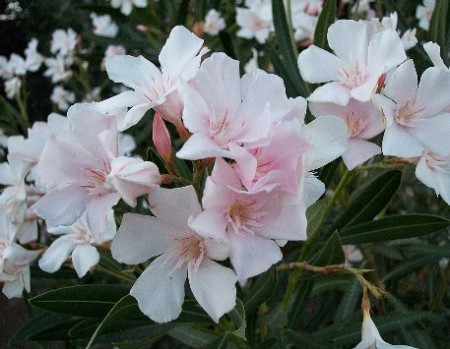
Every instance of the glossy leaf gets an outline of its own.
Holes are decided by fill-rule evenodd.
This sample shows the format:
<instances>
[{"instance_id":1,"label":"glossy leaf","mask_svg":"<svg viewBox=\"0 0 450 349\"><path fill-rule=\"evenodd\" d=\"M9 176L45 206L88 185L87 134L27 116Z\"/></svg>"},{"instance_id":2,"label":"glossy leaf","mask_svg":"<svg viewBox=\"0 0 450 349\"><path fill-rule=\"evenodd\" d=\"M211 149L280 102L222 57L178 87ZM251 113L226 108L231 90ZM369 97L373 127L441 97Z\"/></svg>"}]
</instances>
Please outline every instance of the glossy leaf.
<instances>
[{"instance_id":1,"label":"glossy leaf","mask_svg":"<svg viewBox=\"0 0 450 349\"><path fill-rule=\"evenodd\" d=\"M243 304L241 300L237 298L236 300L236 304L235 308L228 313L227 314L233 323L236 329L236 330L232 332L235 335L240 338L244 340L246 340L246 334L245 336L246 328L246 318L245 309Z\"/></svg>"},{"instance_id":2,"label":"glossy leaf","mask_svg":"<svg viewBox=\"0 0 450 349\"><path fill-rule=\"evenodd\" d=\"M327 50L330 51L327 38L328 29L330 25L334 23L337 17L337 5L336 0L326 0L322 10L319 16L316 28L314 34L314 45Z\"/></svg>"},{"instance_id":3,"label":"glossy leaf","mask_svg":"<svg viewBox=\"0 0 450 349\"><path fill-rule=\"evenodd\" d=\"M30 299L29 302L35 306L53 312L86 317L103 317L111 310L120 299L129 293L129 286L111 285L81 285L77 286L73 286L50 291Z\"/></svg>"},{"instance_id":4,"label":"glossy leaf","mask_svg":"<svg viewBox=\"0 0 450 349\"><path fill-rule=\"evenodd\" d=\"M180 325L168 331L168 334L182 343L194 348L201 348L206 346L213 341L218 339L217 334L212 333L201 330L188 325Z\"/></svg>"},{"instance_id":5,"label":"glossy leaf","mask_svg":"<svg viewBox=\"0 0 450 349\"><path fill-rule=\"evenodd\" d=\"M343 244L355 244L379 242L400 239L412 238L434 233L450 226L450 220L444 218L439 216L419 214L410 214L406 215L397 215L386 217L381 219L363 223L346 228L340 231Z\"/></svg>"},{"instance_id":6,"label":"glossy leaf","mask_svg":"<svg viewBox=\"0 0 450 349\"><path fill-rule=\"evenodd\" d=\"M429 33L430 35L430 40L437 43L441 48L441 54L447 66L449 62L448 55L448 44L447 40L448 36L448 16L449 4L448 0L436 0L436 4L430 23Z\"/></svg>"},{"instance_id":7,"label":"glossy leaf","mask_svg":"<svg viewBox=\"0 0 450 349\"><path fill-rule=\"evenodd\" d=\"M401 171L389 171L380 175L359 190L351 200L349 205L341 216L340 215L329 231L340 230L345 227L372 220L380 211L384 209L392 198L399 186L401 181Z\"/></svg>"},{"instance_id":8,"label":"glossy leaf","mask_svg":"<svg viewBox=\"0 0 450 349\"><path fill-rule=\"evenodd\" d=\"M291 29L288 24L288 21L283 1L272 1L272 11L276 37L279 44L281 54L283 59L282 59L287 73L291 78L296 90L301 96L305 97L309 94L300 74L297 64L297 56L294 47L295 43L293 39L293 34Z\"/></svg>"},{"instance_id":9,"label":"glossy leaf","mask_svg":"<svg viewBox=\"0 0 450 349\"><path fill-rule=\"evenodd\" d=\"M276 287L278 277L276 268L272 267L267 271L259 276L254 283L248 293L248 296L244 300L244 307L246 312L250 313L258 309L259 306L266 301L268 297L272 294Z\"/></svg>"}]
</instances>

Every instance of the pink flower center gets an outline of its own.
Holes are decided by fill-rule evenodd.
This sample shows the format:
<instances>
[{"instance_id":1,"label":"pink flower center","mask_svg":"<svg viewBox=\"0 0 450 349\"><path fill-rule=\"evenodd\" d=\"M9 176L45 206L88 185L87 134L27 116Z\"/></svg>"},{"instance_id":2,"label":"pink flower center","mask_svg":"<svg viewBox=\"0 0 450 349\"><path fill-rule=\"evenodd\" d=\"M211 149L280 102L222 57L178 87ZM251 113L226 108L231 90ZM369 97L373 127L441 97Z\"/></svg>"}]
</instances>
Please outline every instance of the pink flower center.
<instances>
[{"instance_id":1,"label":"pink flower center","mask_svg":"<svg viewBox=\"0 0 450 349\"><path fill-rule=\"evenodd\" d=\"M224 114L219 117L211 116L209 124L209 134L212 140L213 140L219 145L223 147L227 146L230 141L239 134L246 124L244 120L234 119L229 116L228 112L227 110Z\"/></svg>"},{"instance_id":2,"label":"pink flower center","mask_svg":"<svg viewBox=\"0 0 450 349\"><path fill-rule=\"evenodd\" d=\"M345 115L344 120L347 126L348 133L348 137L350 138L357 137L364 129L367 126L368 122L361 114L356 114L353 112Z\"/></svg>"},{"instance_id":3,"label":"pink flower center","mask_svg":"<svg viewBox=\"0 0 450 349\"><path fill-rule=\"evenodd\" d=\"M194 269L197 270L203 259L206 249L204 242L198 235L193 232L189 232L186 236L174 239L176 244L175 249L176 249L174 259L176 259L176 267L178 267L185 263L189 263L189 262L194 264Z\"/></svg>"},{"instance_id":4,"label":"pink flower center","mask_svg":"<svg viewBox=\"0 0 450 349\"><path fill-rule=\"evenodd\" d=\"M396 121L401 125L411 127L413 127L415 122L419 117L419 115L423 110L423 108L420 108L414 107L407 102L406 104L402 106L396 111L395 116Z\"/></svg>"},{"instance_id":5,"label":"pink flower center","mask_svg":"<svg viewBox=\"0 0 450 349\"><path fill-rule=\"evenodd\" d=\"M428 167L433 170L437 170L444 171L450 173L450 157L448 157L437 154L431 152L427 152L424 156L425 157L425 161Z\"/></svg>"},{"instance_id":6,"label":"pink flower center","mask_svg":"<svg viewBox=\"0 0 450 349\"><path fill-rule=\"evenodd\" d=\"M103 170L90 168L86 168L83 173L84 175L84 182L80 187L87 191L91 195L105 194L109 193L113 191L113 187L106 181L107 177L107 173Z\"/></svg>"},{"instance_id":7,"label":"pink flower center","mask_svg":"<svg viewBox=\"0 0 450 349\"><path fill-rule=\"evenodd\" d=\"M358 62L356 62L350 66L345 67L341 67L339 70L341 75L339 79L341 84L349 88L354 88L360 85L365 79L365 73L363 69Z\"/></svg>"},{"instance_id":8,"label":"pink flower center","mask_svg":"<svg viewBox=\"0 0 450 349\"><path fill-rule=\"evenodd\" d=\"M242 200L238 200L231 205L228 210L226 214L226 218L236 234L241 235L248 233L254 235L254 229L258 227L263 225L261 222L262 218L268 214L262 210L262 204L255 198L252 199Z\"/></svg>"}]
</instances>

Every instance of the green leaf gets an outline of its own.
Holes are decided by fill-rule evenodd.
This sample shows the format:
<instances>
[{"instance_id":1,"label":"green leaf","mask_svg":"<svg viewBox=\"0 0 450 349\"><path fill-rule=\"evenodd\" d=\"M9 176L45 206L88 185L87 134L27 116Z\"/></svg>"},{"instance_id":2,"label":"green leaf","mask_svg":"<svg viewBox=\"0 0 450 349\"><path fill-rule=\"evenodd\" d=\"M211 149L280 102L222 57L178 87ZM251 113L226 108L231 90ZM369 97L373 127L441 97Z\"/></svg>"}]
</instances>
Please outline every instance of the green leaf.
<instances>
[{"instance_id":1,"label":"green leaf","mask_svg":"<svg viewBox=\"0 0 450 349\"><path fill-rule=\"evenodd\" d=\"M339 233L336 230L333 234L322 249L317 257L313 259L312 264L318 266L323 266L328 265L339 264L345 262L345 256L343 251Z\"/></svg>"},{"instance_id":2,"label":"green leaf","mask_svg":"<svg viewBox=\"0 0 450 349\"><path fill-rule=\"evenodd\" d=\"M229 340L229 336L227 332L225 332L221 337L215 340L214 340L205 347L203 348L206 349L227 349L228 347Z\"/></svg>"},{"instance_id":3,"label":"green leaf","mask_svg":"<svg viewBox=\"0 0 450 349\"><path fill-rule=\"evenodd\" d=\"M358 307L361 297L361 286L359 282L356 278L352 278L349 283L347 290L345 291L339 304L335 312L334 317L334 322L337 323L346 319L353 314Z\"/></svg>"},{"instance_id":4,"label":"green leaf","mask_svg":"<svg viewBox=\"0 0 450 349\"><path fill-rule=\"evenodd\" d=\"M429 234L434 233L450 226L450 220L444 218L439 216L422 214L409 214L405 215L397 215L386 217L381 219L363 223L341 230L341 239L344 244L354 244L369 243L417 237Z\"/></svg>"},{"instance_id":5,"label":"green leaf","mask_svg":"<svg viewBox=\"0 0 450 349\"><path fill-rule=\"evenodd\" d=\"M306 212L307 223L307 236L310 236L310 234L318 229L321 222L326 211L326 207L328 206L329 200L327 197L316 202L308 208Z\"/></svg>"},{"instance_id":6,"label":"green leaf","mask_svg":"<svg viewBox=\"0 0 450 349\"><path fill-rule=\"evenodd\" d=\"M195 348L199 348L207 346L210 343L215 340L219 337L215 334L198 329L188 325L180 325L168 331L168 333L171 337L176 339L180 342Z\"/></svg>"},{"instance_id":7,"label":"green leaf","mask_svg":"<svg viewBox=\"0 0 450 349\"><path fill-rule=\"evenodd\" d=\"M236 329L236 330L232 332L235 335L240 338L244 340L246 340L246 334L245 336L246 328L245 309L243 304L241 300L238 298L236 300L236 304L235 308L228 313L227 314L233 323Z\"/></svg>"},{"instance_id":8,"label":"green leaf","mask_svg":"<svg viewBox=\"0 0 450 349\"><path fill-rule=\"evenodd\" d=\"M448 34L448 15L449 4L448 0L436 0L436 5L430 22L430 26L429 30L430 40L437 43L441 48L441 53L444 61L447 66L449 62L448 53L448 44L447 40Z\"/></svg>"},{"instance_id":9,"label":"green leaf","mask_svg":"<svg viewBox=\"0 0 450 349\"><path fill-rule=\"evenodd\" d=\"M292 30L288 24L288 20L284 6L283 1L272 1L272 11L276 37L279 44L280 50L286 73L290 76L296 92L300 95L304 97L308 96L308 91L301 77L297 64L297 56L295 50L295 43Z\"/></svg>"},{"instance_id":10,"label":"green leaf","mask_svg":"<svg viewBox=\"0 0 450 349\"><path fill-rule=\"evenodd\" d=\"M115 304L97 327L92 335L86 348L90 348L94 342L96 337L105 330L109 326L117 322L123 321L125 319L134 318L138 318L146 320L145 314L144 316L139 309L136 299L128 294L123 297Z\"/></svg>"},{"instance_id":11,"label":"green leaf","mask_svg":"<svg viewBox=\"0 0 450 349\"><path fill-rule=\"evenodd\" d=\"M297 294L294 296L289 308L290 310L288 318L289 318L289 328L296 328L303 314L312 291L314 287L314 279L308 279L302 280L299 284Z\"/></svg>"},{"instance_id":12,"label":"green leaf","mask_svg":"<svg viewBox=\"0 0 450 349\"><path fill-rule=\"evenodd\" d=\"M276 288L278 276L276 267L273 267L258 277L252 286L248 293L248 296L244 300L244 307L246 313L250 313L258 309L259 306L266 301Z\"/></svg>"},{"instance_id":13,"label":"green leaf","mask_svg":"<svg viewBox=\"0 0 450 349\"><path fill-rule=\"evenodd\" d=\"M336 0L327 0L324 5L322 11L319 16L316 28L314 34L314 43L315 45L328 51L331 51L328 44L327 37L328 29L330 25L334 23L337 17L337 5Z\"/></svg>"},{"instance_id":14,"label":"green leaf","mask_svg":"<svg viewBox=\"0 0 450 349\"><path fill-rule=\"evenodd\" d=\"M331 349L337 348L331 341L325 340L322 338L309 333L293 331L288 329L284 333L284 334L293 347L298 348Z\"/></svg>"},{"instance_id":15,"label":"green leaf","mask_svg":"<svg viewBox=\"0 0 450 349\"><path fill-rule=\"evenodd\" d=\"M68 331L81 320L65 315L45 312L32 318L18 331L14 335L9 342L9 346L23 340L46 340L50 341L55 340L64 340L69 339Z\"/></svg>"},{"instance_id":16,"label":"green leaf","mask_svg":"<svg viewBox=\"0 0 450 349\"><path fill-rule=\"evenodd\" d=\"M361 328L362 320L359 316L356 320L349 321L336 324L314 333L316 337L331 341L339 345L343 345L354 344L360 340L361 336ZM389 315L373 319L382 336L387 333L396 332L402 326L406 326L421 321L431 314L430 313L424 312L410 312L401 314Z\"/></svg>"},{"instance_id":17,"label":"green leaf","mask_svg":"<svg viewBox=\"0 0 450 349\"><path fill-rule=\"evenodd\" d=\"M393 269L388 273L386 274L382 280L384 282L388 281L392 279L399 279L412 273L419 269L420 269L430 264L435 263L442 258L439 256L427 256L423 257L407 260L399 264Z\"/></svg>"},{"instance_id":18,"label":"green leaf","mask_svg":"<svg viewBox=\"0 0 450 349\"><path fill-rule=\"evenodd\" d=\"M39 308L58 313L87 317L103 317L111 310L120 299L129 293L130 286L112 285L80 285L78 286L73 286L50 291L30 299L29 302L33 305Z\"/></svg>"},{"instance_id":19,"label":"green leaf","mask_svg":"<svg viewBox=\"0 0 450 349\"><path fill-rule=\"evenodd\" d=\"M349 205L341 216L340 216L329 230L329 231L340 230L345 227L372 220L379 212L384 209L392 198L401 183L401 171L393 170L384 173L377 177L359 190L351 200Z\"/></svg>"}]
</instances>

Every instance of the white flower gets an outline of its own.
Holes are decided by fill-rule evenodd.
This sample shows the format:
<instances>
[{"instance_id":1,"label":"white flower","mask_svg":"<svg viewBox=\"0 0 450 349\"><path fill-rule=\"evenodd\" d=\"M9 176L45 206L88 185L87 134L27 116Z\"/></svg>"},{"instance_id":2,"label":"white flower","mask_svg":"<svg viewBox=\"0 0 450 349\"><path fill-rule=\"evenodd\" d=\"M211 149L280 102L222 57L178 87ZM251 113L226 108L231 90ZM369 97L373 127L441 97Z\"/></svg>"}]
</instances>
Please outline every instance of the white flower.
<instances>
[{"instance_id":1,"label":"white flower","mask_svg":"<svg viewBox=\"0 0 450 349\"><path fill-rule=\"evenodd\" d=\"M204 31L206 33L213 36L218 35L218 33L226 27L225 21L221 15L221 13L214 9L210 9L205 18Z\"/></svg>"},{"instance_id":2,"label":"white flower","mask_svg":"<svg viewBox=\"0 0 450 349\"><path fill-rule=\"evenodd\" d=\"M436 0L424 0L423 2L423 6L419 5L416 10L416 17L419 21L419 27L423 29L428 31L430 24L431 19L434 12Z\"/></svg>"},{"instance_id":3,"label":"white flower","mask_svg":"<svg viewBox=\"0 0 450 349\"><path fill-rule=\"evenodd\" d=\"M416 36L417 29L415 28L413 29L409 29L405 31L401 37L401 40L403 44L404 49L407 50L408 50L414 47L418 42L418 40Z\"/></svg>"},{"instance_id":4,"label":"white flower","mask_svg":"<svg viewBox=\"0 0 450 349\"><path fill-rule=\"evenodd\" d=\"M177 90L186 82L192 79L198 71L202 55L207 52L207 49L202 49L203 41L184 27L176 26L172 30L159 55L161 70L143 57L119 56L110 57L106 62L106 68L108 75L114 82L122 83L135 91L127 91L103 101L95 104L95 108L100 111L106 113L122 108L131 107L123 118L118 123L119 130L123 131L138 123L147 111L152 108L159 112L163 118L177 125L181 125L181 114L183 107L182 101Z\"/></svg>"},{"instance_id":5,"label":"white flower","mask_svg":"<svg viewBox=\"0 0 450 349\"><path fill-rule=\"evenodd\" d=\"M20 90L20 89L22 85L20 78L16 77L13 77L13 78L4 82L5 93L9 99L13 99Z\"/></svg>"},{"instance_id":6,"label":"white flower","mask_svg":"<svg viewBox=\"0 0 450 349\"><path fill-rule=\"evenodd\" d=\"M25 61L20 55L13 53L10 57L8 64L13 73L13 74L21 76L26 74L27 66Z\"/></svg>"},{"instance_id":7,"label":"white flower","mask_svg":"<svg viewBox=\"0 0 450 349\"><path fill-rule=\"evenodd\" d=\"M126 50L124 46L120 45L108 45L107 49L105 51L105 58L111 57L117 55L124 55L126 54Z\"/></svg>"},{"instance_id":8,"label":"white flower","mask_svg":"<svg viewBox=\"0 0 450 349\"><path fill-rule=\"evenodd\" d=\"M252 54L252 58L246 63L244 67L244 71L245 73L249 73L254 72L258 70L258 53L256 49L255 48L251 48Z\"/></svg>"},{"instance_id":9,"label":"white flower","mask_svg":"<svg viewBox=\"0 0 450 349\"><path fill-rule=\"evenodd\" d=\"M116 227L113 210L109 210L106 223L105 228L102 232L95 234L92 232L86 217L86 212L81 216L79 220L69 226L60 226L48 229L49 233L62 236L53 242L49 248L45 252L39 262L39 267L43 270L49 273L56 272L71 254L73 265L80 279L95 265L99 262L100 256L94 245L98 245L104 242L111 240L116 232Z\"/></svg>"},{"instance_id":10,"label":"white flower","mask_svg":"<svg viewBox=\"0 0 450 349\"><path fill-rule=\"evenodd\" d=\"M228 256L228 246L222 242L203 237L189 227L189 222L202 211L193 186L173 189L159 189L150 195L150 207L154 216L147 216L135 214L125 214L121 225L111 245L111 251L114 258L119 261L128 264L142 263L153 257L157 256L140 276L129 293L137 299L141 311L156 322L167 322L177 318L181 313L184 296L184 286L187 276L193 294L200 305L216 323L220 317L235 307L237 277L232 270L221 265L213 260L225 260Z\"/></svg>"},{"instance_id":11,"label":"white flower","mask_svg":"<svg viewBox=\"0 0 450 349\"><path fill-rule=\"evenodd\" d=\"M62 111L67 111L70 105L71 104L75 102L75 96L74 92L69 91L65 90L62 86L55 86L50 97L51 101L58 106L58 109Z\"/></svg>"},{"instance_id":12,"label":"white flower","mask_svg":"<svg viewBox=\"0 0 450 349\"><path fill-rule=\"evenodd\" d=\"M370 316L370 313L368 309L364 309L364 315L362 327L362 338L360 343L352 349L418 349L409 346L403 345L392 345L384 341L381 337L375 325Z\"/></svg>"},{"instance_id":13,"label":"white flower","mask_svg":"<svg viewBox=\"0 0 450 349\"><path fill-rule=\"evenodd\" d=\"M2 206L0 206L0 282L4 282L2 292L9 298L20 297L22 294L24 289L29 292L30 290L30 263L39 256L40 251L29 251L14 242L15 234L15 229L10 220L6 212Z\"/></svg>"},{"instance_id":14,"label":"white flower","mask_svg":"<svg viewBox=\"0 0 450 349\"><path fill-rule=\"evenodd\" d=\"M260 44L265 43L268 38L271 31L273 31L273 25L271 5L271 0L257 0L246 3L250 5L250 8L236 8L236 22L242 28L237 32L237 36L249 39L255 38Z\"/></svg>"},{"instance_id":15,"label":"white flower","mask_svg":"<svg viewBox=\"0 0 450 349\"><path fill-rule=\"evenodd\" d=\"M64 80L71 76L72 72L70 70L66 70L66 61L65 57L59 55L55 58L48 58L44 61L48 69L44 72L44 76L51 77L52 83L56 83Z\"/></svg>"},{"instance_id":16,"label":"white flower","mask_svg":"<svg viewBox=\"0 0 450 349\"><path fill-rule=\"evenodd\" d=\"M119 8L120 6L120 11L125 15L130 15L133 6L143 8L147 7L147 0L111 0L111 6L115 8Z\"/></svg>"},{"instance_id":17,"label":"white flower","mask_svg":"<svg viewBox=\"0 0 450 349\"><path fill-rule=\"evenodd\" d=\"M78 36L76 32L71 28L66 31L62 29L58 29L53 32L50 51L54 54L59 52L63 56L67 55L73 52L75 48L78 41Z\"/></svg>"},{"instance_id":18,"label":"white flower","mask_svg":"<svg viewBox=\"0 0 450 349\"><path fill-rule=\"evenodd\" d=\"M26 50L25 48L26 66L28 71L34 72L38 70L43 62L44 62L44 57L39 53L37 51L38 40L34 38L28 43L28 46Z\"/></svg>"},{"instance_id":19,"label":"white flower","mask_svg":"<svg viewBox=\"0 0 450 349\"><path fill-rule=\"evenodd\" d=\"M426 152L421 157L417 165L415 173L418 179L427 186L435 190L436 195L440 195L445 202L450 205L450 152L446 155L441 155L430 152Z\"/></svg>"},{"instance_id":20,"label":"white flower","mask_svg":"<svg viewBox=\"0 0 450 349\"><path fill-rule=\"evenodd\" d=\"M94 27L93 32L95 35L107 37L111 38L115 38L117 36L118 30L119 29L117 24L113 21L112 20L110 15L102 15L98 16L97 14L91 12L90 16L92 20L92 23Z\"/></svg>"}]
</instances>

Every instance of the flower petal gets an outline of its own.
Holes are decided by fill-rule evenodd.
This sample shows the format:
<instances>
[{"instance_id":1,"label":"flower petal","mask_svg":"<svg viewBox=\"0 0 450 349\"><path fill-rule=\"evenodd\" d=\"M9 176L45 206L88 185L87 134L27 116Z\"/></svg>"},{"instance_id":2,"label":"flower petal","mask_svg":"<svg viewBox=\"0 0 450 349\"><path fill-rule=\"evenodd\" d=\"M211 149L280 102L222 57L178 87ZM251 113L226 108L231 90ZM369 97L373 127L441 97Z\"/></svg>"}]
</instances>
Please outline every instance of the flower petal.
<instances>
[{"instance_id":1,"label":"flower petal","mask_svg":"<svg viewBox=\"0 0 450 349\"><path fill-rule=\"evenodd\" d=\"M54 241L50 246L44 253L38 263L40 268L44 271L49 273L53 273L60 269L61 265L65 262L74 249L76 245L69 236L63 236Z\"/></svg>"},{"instance_id":2,"label":"flower petal","mask_svg":"<svg viewBox=\"0 0 450 349\"><path fill-rule=\"evenodd\" d=\"M86 275L90 268L91 268L98 263L100 259L100 255L95 247L89 244L84 244L82 245L78 245L74 250L72 254L72 260L75 270L77 272L79 279Z\"/></svg>"},{"instance_id":3,"label":"flower petal","mask_svg":"<svg viewBox=\"0 0 450 349\"><path fill-rule=\"evenodd\" d=\"M172 270L172 266L167 260L167 256L163 255L153 261L139 277L129 293L137 299L140 310L151 319L156 322L161 323L168 322L175 319L180 315L184 298L184 284L186 279L187 267L185 263L181 267Z\"/></svg>"},{"instance_id":4,"label":"flower petal","mask_svg":"<svg viewBox=\"0 0 450 349\"><path fill-rule=\"evenodd\" d=\"M235 285L237 278L235 274L231 269L225 267L205 257L196 271L194 263L189 263L188 268L189 283L194 296L200 305L217 324L221 316L233 309L236 303L236 289Z\"/></svg>"}]
</instances>

